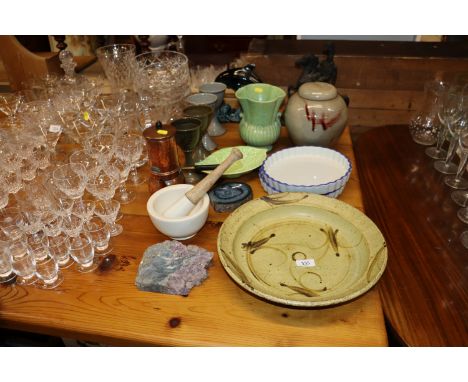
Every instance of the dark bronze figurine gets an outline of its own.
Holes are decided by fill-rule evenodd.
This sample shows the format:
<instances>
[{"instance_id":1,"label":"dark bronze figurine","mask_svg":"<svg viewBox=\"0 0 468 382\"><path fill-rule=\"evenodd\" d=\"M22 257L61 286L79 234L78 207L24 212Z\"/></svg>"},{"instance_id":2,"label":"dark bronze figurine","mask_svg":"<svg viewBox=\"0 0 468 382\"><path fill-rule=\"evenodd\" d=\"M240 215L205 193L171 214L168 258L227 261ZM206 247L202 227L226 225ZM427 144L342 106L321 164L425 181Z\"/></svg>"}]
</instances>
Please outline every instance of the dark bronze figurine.
<instances>
[{"instance_id":1,"label":"dark bronze figurine","mask_svg":"<svg viewBox=\"0 0 468 382\"><path fill-rule=\"evenodd\" d=\"M260 83L262 82L258 76L254 72L255 64L248 64L241 68L235 68L229 69L221 73L216 77L215 81L224 83L227 87L232 89L235 91L241 87L253 83Z\"/></svg>"}]
</instances>

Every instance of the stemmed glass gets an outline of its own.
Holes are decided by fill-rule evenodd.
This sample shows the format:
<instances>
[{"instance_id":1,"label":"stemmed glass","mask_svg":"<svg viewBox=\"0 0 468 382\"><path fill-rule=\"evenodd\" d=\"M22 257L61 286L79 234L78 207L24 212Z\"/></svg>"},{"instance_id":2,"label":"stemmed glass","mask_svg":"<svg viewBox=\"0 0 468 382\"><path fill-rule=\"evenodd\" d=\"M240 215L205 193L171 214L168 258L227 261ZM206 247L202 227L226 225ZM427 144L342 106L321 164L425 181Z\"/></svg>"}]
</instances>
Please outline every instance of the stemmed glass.
<instances>
[{"instance_id":1,"label":"stemmed glass","mask_svg":"<svg viewBox=\"0 0 468 382\"><path fill-rule=\"evenodd\" d=\"M70 257L70 245L68 236L60 232L55 236L48 238L48 246L50 255L55 259L57 263L60 268L66 268L70 267L73 263L73 261Z\"/></svg>"},{"instance_id":2,"label":"stemmed glass","mask_svg":"<svg viewBox=\"0 0 468 382\"><path fill-rule=\"evenodd\" d=\"M136 172L137 165L140 159L143 152L144 145L144 141L141 135L129 133L131 134L121 135L117 140L116 146L116 150L115 155L121 160L129 164L132 172ZM134 200L135 196L133 192L127 190L127 197L119 199L121 203L128 203ZM121 188L121 195L126 195L125 192L122 194L122 190Z\"/></svg>"},{"instance_id":3,"label":"stemmed glass","mask_svg":"<svg viewBox=\"0 0 468 382\"><path fill-rule=\"evenodd\" d=\"M36 286L42 289L53 289L60 285L63 282L64 278L60 270L59 269L59 265L55 258L48 254L47 254L45 258L40 260L36 260L36 274L38 281Z\"/></svg>"},{"instance_id":4,"label":"stemmed glass","mask_svg":"<svg viewBox=\"0 0 468 382\"><path fill-rule=\"evenodd\" d=\"M10 242L9 247L9 252L11 256L12 262L12 266L17 276L16 283L20 285L29 285L34 284L37 280L35 275L36 267L36 261L34 256L28 249L26 242L23 240L18 240Z\"/></svg>"},{"instance_id":5,"label":"stemmed glass","mask_svg":"<svg viewBox=\"0 0 468 382\"><path fill-rule=\"evenodd\" d=\"M88 221L84 225L84 229L92 239L94 247L96 257L101 257L111 252L112 248L109 245L110 236L110 232L108 224L98 217L94 217Z\"/></svg>"},{"instance_id":6,"label":"stemmed glass","mask_svg":"<svg viewBox=\"0 0 468 382\"><path fill-rule=\"evenodd\" d=\"M57 187L71 199L80 199L84 192L87 182L87 174L86 169L83 164L70 163L58 166L53 172L53 180Z\"/></svg>"},{"instance_id":7,"label":"stemmed glass","mask_svg":"<svg viewBox=\"0 0 468 382\"><path fill-rule=\"evenodd\" d=\"M87 154L98 161L102 165L108 163L114 154L115 146L115 139L114 135L110 134L100 134L89 138L86 140L84 148Z\"/></svg>"},{"instance_id":8,"label":"stemmed glass","mask_svg":"<svg viewBox=\"0 0 468 382\"><path fill-rule=\"evenodd\" d=\"M0 284L5 283L12 281L15 277L15 273L13 272L12 261L11 256L9 250L9 240L4 233L0 229Z\"/></svg>"},{"instance_id":9,"label":"stemmed glass","mask_svg":"<svg viewBox=\"0 0 468 382\"><path fill-rule=\"evenodd\" d=\"M110 235L115 236L119 235L123 231L123 227L120 225L115 223L116 218L120 208L120 203L115 200L104 200L96 202L95 214L108 224L110 228Z\"/></svg>"},{"instance_id":10,"label":"stemmed glass","mask_svg":"<svg viewBox=\"0 0 468 382\"><path fill-rule=\"evenodd\" d=\"M466 127L466 125L457 123L461 118L463 114L462 104L462 95L461 88L457 86L452 86L444 95L443 101L438 114L441 121L446 127L446 131L451 134L450 143L445 160L436 161L434 164L435 169L440 172L446 174L455 174L457 170L457 166L451 162L456 152L455 150L457 145L459 132Z\"/></svg>"},{"instance_id":11,"label":"stemmed glass","mask_svg":"<svg viewBox=\"0 0 468 382\"><path fill-rule=\"evenodd\" d=\"M128 178L131 166L131 164L129 156L121 156L119 157L115 157L111 160L110 165L114 166L119 172L119 191L115 198L122 204L127 204L131 202L135 199L135 194L133 191L127 190L126 186L126 182Z\"/></svg>"},{"instance_id":12,"label":"stemmed glass","mask_svg":"<svg viewBox=\"0 0 468 382\"><path fill-rule=\"evenodd\" d=\"M0 111L4 113L8 117L9 123L15 123L17 113L21 104L24 100L24 94L21 92L17 92L13 93L0 94Z\"/></svg>"},{"instance_id":13,"label":"stemmed glass","mask_svg":"<svg viewBox=\"0 0 468 382\"><path fill-rule=\"evenodd\" d=\"M463 131L458 138L458 146L460 150L460 161L458 167L457 172L455 176L447 176L444 180L445 184L452 188L459 189L464 189L468 188L468 181L462 177L466 167L468 159L468 133L466 130L468 123L468 110L466 110L464 117L457 123L465 125L465 126L459 130Z\"/></svg>"},{"instance_id":14,"label":"stemmed glass","mask_svg":"<svg viewBox=\"0 0 468 382\"><path fill-rule=\"evenodd\" d=\"M129 44L115 44L98 48L96 52L99 62L103 68L106 76L111 84L112 88L118 91L133 88L133 82L135 74L136 62L135 56L136 50L135 45Z\"/></svg>"},{"instance_id":15,"label":"stemmed glass","mask_svg":"<svg viewBox=\"0 0 468 382\"><path fill-rule=\"evenodd\" d=\"M70 238L70 255L77 264L77 270L82 273L90 272L97 268L98 264L94 260L94 248L92 240L86 232L80 232L77 236Z\"/></svg>"}]
</instances>

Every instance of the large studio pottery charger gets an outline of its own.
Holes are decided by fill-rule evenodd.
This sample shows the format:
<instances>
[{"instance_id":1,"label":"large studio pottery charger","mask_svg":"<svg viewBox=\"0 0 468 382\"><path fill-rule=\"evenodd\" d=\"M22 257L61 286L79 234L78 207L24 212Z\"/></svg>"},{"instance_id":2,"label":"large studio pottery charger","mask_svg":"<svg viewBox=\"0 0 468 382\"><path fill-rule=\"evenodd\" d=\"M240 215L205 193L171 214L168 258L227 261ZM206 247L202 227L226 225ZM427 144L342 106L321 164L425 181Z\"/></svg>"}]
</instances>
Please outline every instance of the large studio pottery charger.
<instances>
[{"instance_id":1,"label":"large studio pottery charger","mask_svg":"<svg viewBox=\"0 0 468 382\"><path fill-rule=\"evenodd\" d=\"M385 270L387 259L387 250L384 238L379 230L369 218L357 209L343 202L324 196L306 193L279 193L250 201L237 209L229 216L221 227L217 242L219 258L226 271L236 283L255 295L280 304L304 307L322 307L347 302L362 295L375 285Z\"/></svg>"}]
</instances>

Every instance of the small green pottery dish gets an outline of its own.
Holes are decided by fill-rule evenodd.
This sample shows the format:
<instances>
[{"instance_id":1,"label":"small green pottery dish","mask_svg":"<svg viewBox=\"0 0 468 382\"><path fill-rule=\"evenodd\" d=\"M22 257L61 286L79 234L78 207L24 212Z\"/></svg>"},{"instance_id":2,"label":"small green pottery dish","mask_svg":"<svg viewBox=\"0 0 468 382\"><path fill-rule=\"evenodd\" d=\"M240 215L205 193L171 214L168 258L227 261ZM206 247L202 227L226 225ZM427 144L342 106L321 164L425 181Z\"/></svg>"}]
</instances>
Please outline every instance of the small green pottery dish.
<instances>
[{"instance_id":1,"label":"small green pottery dish","mask_svg":"<svg viewBox=\"0 0 468 382\"><path fill-rule=\"evenodd\" d=\"M219 232L217 244L219 258L226 271L238 284L252 293L273 302L287 305L303 307L321 307L335 305L349 301L362 295L378 282L385 269L387 261L387 247L383 236L374 223L363 213L351 206L338 200L319 195L307 193L278 193L250 201L235 210L224 222Z\"/></svg>"},{"instance_id":2,"label":"small green pottery dish","mask_svg":"<svg viewBox=\"0 0 468 382\"><path fill-rule=\"evenodd\" d=\"M250 172L261 166L266 158L267 153L266 149L247 146L236 146L243 153L243 158L235 162L224 172L223 176L229 178L235 178ZM232 147L227 147L216 151L203 160L196 163L195 166L212 165L217 165L224 161L229 155L231 153ZM203 171L207 173L210 171Z\"/></svg>"}]
</instances>

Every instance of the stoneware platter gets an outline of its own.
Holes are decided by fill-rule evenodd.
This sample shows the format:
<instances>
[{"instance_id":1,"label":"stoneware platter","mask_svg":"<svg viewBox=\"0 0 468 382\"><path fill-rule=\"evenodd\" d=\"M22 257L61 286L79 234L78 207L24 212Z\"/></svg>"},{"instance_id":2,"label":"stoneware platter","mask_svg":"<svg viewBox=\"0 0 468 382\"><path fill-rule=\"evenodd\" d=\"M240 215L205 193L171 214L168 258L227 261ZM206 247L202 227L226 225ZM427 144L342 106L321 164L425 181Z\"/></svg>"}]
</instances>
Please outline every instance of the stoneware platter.
<instances>
[{"instance_id":1,"label":"stoneware platter","mask_svg":"<svg viewBox=\"0 0 468 382\"><path fill-rule=\"evenodd\" d=\"M302 307L322 307L343 303L362 295L375 285L385 270L387 259L387 250L384 237L374 223L364 214L350 205L335 199L308 193L278 193L250 201L237 209L226 219L220 230L217 243L219 258L227 273L241 286L256 295L276 303Z\"/></svg>"},{"instance_id":2,"label":"stoneware platter","mask_svg":"<svg viewBox=\"0 0 468 382\"><path fill-rule=\"evenodd\" d=\"M236 146L242 153L244 157L234 163L224 172L223 177L234 178L250 172L261 166L267 155L267 149L259 148L248 146ZM202 161L197 162L196 165L204 165L219 164L225 160L229 155L231 153L232 147L227 147L216 151L207 157ZM211 171L203 171L207 173Z\"/></svg>"}]
</instances>

